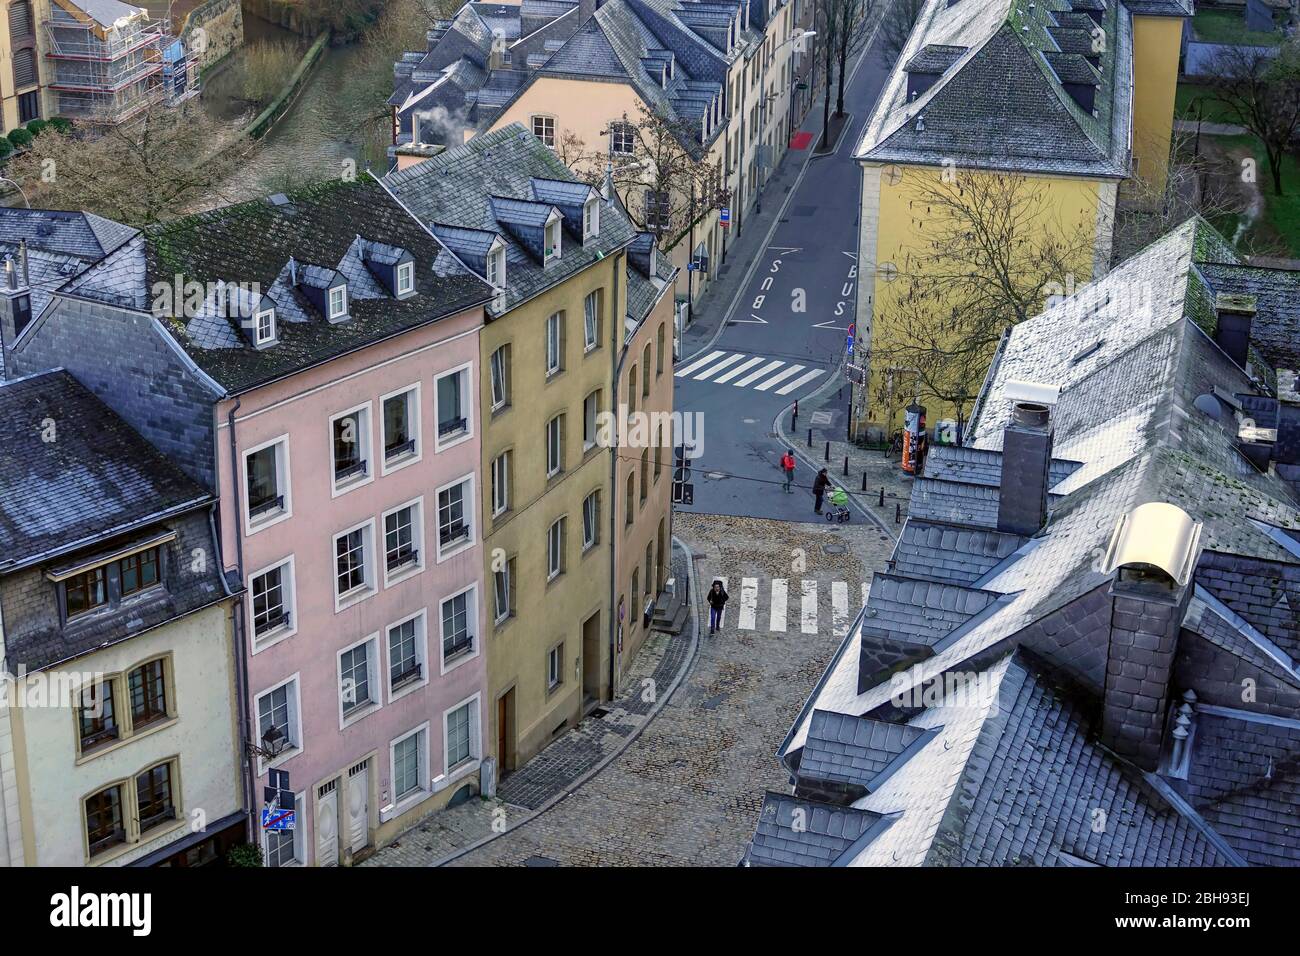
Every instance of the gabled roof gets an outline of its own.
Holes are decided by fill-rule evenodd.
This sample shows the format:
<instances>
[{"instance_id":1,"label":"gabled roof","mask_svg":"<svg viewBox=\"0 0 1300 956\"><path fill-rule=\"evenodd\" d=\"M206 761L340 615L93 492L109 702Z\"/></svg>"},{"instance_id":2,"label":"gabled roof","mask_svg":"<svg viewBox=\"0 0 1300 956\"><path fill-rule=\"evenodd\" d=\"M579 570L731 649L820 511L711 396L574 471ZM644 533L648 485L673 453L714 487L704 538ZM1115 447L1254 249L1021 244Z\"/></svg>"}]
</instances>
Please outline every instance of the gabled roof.
<instances>
[{"instance_id":1,"label":"gabled roof","mask_svg":"<svg viewBox=\"0 0 1300 956\"><path fill-rule=\"evenodd\" d=\"M864 793L876 788L886 772L899 764L904 756L927 735L926 731L904 724L817 710L813 714L807 741L802 751L797 775L800 781L814 781L848 785Z\"/></svg>"},{"instance_id":2,"label":"gabled roof","mask_svg":"<svg viewBox=\"0 0 1300 956\"><path fill-rule=\"evenodd\" d=\"M862 846L888 827L890 819L879 814L789 796L768 791L765 795L756 831L742 862L744 866L827 866L844 865Z\"/></svg>"},{"instance_id":3,"label":"gabled roof","mask_svg":"<svg viewBox=\"0 0 1300 956\"><path fill-rule=\"evenodd\" d=\"M29 247L55 254L73 256L86 261L96 261L118 248L136 234L135 228L89 213L72 211L30 209L14 207L0 207L0 235L6 243L15 245L25 239Z\"/></svg>"},{"instance_id":4,"label":"gabled roof","mask_svg":"<svg viewBox=\"0 0 1300 956\"><path fill-rule=\"evenodd\" d=\"M1077 53L1062 53L1053 33L1076 18L1090 31L1096 25L1086 13L1069 13L1069 0L977 0L928 0L865 128L855 156L868 162L940 165L946 160L967 167L1115 179L1128 176L1132 43L1130 15L1118 2L1098 12L1108 40L1096 71ZM1091 114L1084 111L1062 83L1099 84ZM929 88L909 100L907 70L942 74Z\"/></svg>"}]
</instances>

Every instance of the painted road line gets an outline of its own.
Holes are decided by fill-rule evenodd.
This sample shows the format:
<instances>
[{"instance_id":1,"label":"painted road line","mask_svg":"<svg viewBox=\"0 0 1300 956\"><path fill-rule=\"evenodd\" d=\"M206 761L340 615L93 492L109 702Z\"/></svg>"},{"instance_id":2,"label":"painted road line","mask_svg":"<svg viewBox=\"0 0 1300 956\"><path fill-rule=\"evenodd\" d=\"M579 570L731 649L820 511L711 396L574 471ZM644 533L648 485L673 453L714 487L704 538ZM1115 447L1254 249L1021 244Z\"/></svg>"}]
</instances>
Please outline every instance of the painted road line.
<instances>
[{"instance_id":1,"label":"painted road line","mask_svg":"<svg viewBox=\"0 0 1300 956\"><path fill-rule=\"evenodd\" d=\"M786 368L761 384L754 387L757 391L765 391L771 388L785 379L803 370L806 367L802 365L793 365Z\"/></svg>"},{"instance_id":2,"label":"painted road line","mask_svg":"<svg viewBox=\"0 0 1300 956\"><path fill-rule=\"evenodd\" d=\"M861 602L864 607L867 604L869 592L869 583L864 581L861 585Z\"/></svg>"},{"instance_id":3,"label":"painted road line","mask_svg":"<svg viewBox=\"0 0 1300 956\"><path fill-rule=\"evenodd\" d=\"M834 581L832 585L832 616L835 637L843 637L847 632L852 620L849 611L849 594L848 583L841 581Z\"/></svg>"},{"instance_id":4,"label":"painted road line","mask_svg":"<svg viewBox=\"0 0 1300 956\"><path fill-rule=\"evenodd\" d=\"M787 600L787 579L773 579L771 583L771 603L769 625L769 631L786 632Z\"/></svg>"},{"instance_id":5,"label":"painted road line","mask_svg":"<svg viewBox=\"0 0 1300 956\"><path fill-rule=\"evenodd\" d=\"M698 375L694 376L694 380L705 380L714 374L723 370L738 361L744 357L743 353L735 353L710 366Z\"/></svg>"},{"instance_id":6,"label":"painted road line","mask_svg":"<svg viewBox=\"0 0 1300 956\"><path fill-rule=\"evenodd\" d=\"M820 375L824 374L824 370L820 369L814 369L804 374L794 381L777 390L775 394L782 395L788 394L806 384Z\"/></svg>"},{"instance_id":7,"label":"painted road line","mask_svg":"<svg viewBox=\"0 0 1300 956\"><path fill-rule=\"evenodd\" d=\"M683 377L691 372L708 364L726 353L722 349L711 353L703 358L699 359L683 368L679 369L675 371L675 377Z\"/></svg>"},{"instance_id":8,"label":"painted road line","mask_svg":"<svg viewBox=\"0 0 1300 956\"><path fill-rule=\"evenodd\" d=\"M803 579L801 583L802 594L801 609L801 631L806 634L817 634L817 580Z\"/></svg>"},{"instance_id":9,"label":"painted road line","mask_svg":"<svg viewBox=\"0 0 1300 956\"><path fill-rule=\"evenodd\" d=\"M724 383L764 360L762 357L753 357L726 372L713 380L715 384L719 384Z\"/></svg>"},{"instance_id":10,"label":"painted road line","mask_svg":"<svg viewBox=\"0 0 1300 956\"><path fill-rule=\"evenodd\" d=\"M755 630L758 604L758 578L747 577L742 579L742 584L740 598L740 610L738 620L738 629L743 630Z\"/></svg>"},{"instance_id":11,"label":"painted road line","mask_svg":"<svg viewBox=\"0 0 1300 956\"><path fill-rule=\"evenodd\" d=\"M757 371L752 373L733 383L736 387L745 387L783 365L785 363L780 360L775 360L770 362Z\"/></svg>"}]
</instances>

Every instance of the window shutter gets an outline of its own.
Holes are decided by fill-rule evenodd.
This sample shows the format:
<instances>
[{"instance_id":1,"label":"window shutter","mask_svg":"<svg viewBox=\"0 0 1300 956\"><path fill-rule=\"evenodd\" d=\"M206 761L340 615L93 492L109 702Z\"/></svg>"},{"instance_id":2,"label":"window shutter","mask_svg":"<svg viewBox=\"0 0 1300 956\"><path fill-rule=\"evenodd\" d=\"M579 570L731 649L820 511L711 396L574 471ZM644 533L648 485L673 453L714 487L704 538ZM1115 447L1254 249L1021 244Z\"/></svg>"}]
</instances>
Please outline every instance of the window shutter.
<instances>
[{"instance_id":1,"label":"window shutter","mask_svg":"<svg viewBox=\"0 0 1300 956\"><path fill-rule=\"evenodd\" d=\"M9 24L11 41L23 39L32 34L31 6L28 0L22 0L12 4L9 9Z\"/></svg>"},{"instance_id":2,"label":"window shutter","mask_svg":"<svg viewBox=\"0 0 1300 956\"><path fill-rule=\"evenodd\" d=\"M35 51L29 48L13 51L13 69L15 86L19 88L35 84L37 79Z\"/></svg>"}]
</instances>

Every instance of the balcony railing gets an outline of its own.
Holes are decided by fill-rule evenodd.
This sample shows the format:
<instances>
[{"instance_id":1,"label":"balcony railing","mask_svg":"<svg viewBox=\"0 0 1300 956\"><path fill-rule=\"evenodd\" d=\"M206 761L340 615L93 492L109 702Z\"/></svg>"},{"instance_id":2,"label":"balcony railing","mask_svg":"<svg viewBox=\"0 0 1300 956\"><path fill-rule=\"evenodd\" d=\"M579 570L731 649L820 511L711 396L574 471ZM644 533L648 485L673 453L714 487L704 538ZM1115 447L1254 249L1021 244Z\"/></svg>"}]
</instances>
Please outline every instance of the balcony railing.
<instances>
[{"instance_id":1,"label":"balcony railing","mask_svg":"<svg viewBox=\"0 0 1300 956\"><path fill-rule=\"evenodd\" d=\"M440 541L445 546L469 536L469 526L462 521L456 521L440 529Z\"/></svg>"},{"instance_id":2,"label":"balcony railing","mask_svg":"<svg viewBox=\"0 0 1300 956\"><path fill-rule=\"evenodd\" d=\"M359 459L351 462L344 462L336 464L335 469L335 482L341 482L346 481L356 477L365 475L367 472L367 461L363 459Z\"/></svg>"},{"instance_id":3,"label":"balcony railing","mask_svg":"<svg viewBox=\"0 0 1300 956\"><path fill-rule=\"evenodd\" d=\"M467 426L467 420L463 417L459 417L439 422L438 429L439 439L465 430Z\"/></svg>"},{"instance_id":4,"label":"balcony railing","mask_svg":"<svg viewBox=\"0 0 1300 956\"><path fill-rule=\"evenodd\" d=\"M390 573L398 569L418 563L419 557L418 549L407 547L386 554L386 567Z\"/></svg>"},{"instance_id":5,"label":"balcony railing","mask_svg":"<svg viewBox=\"0 0 1300 956\"><path fill-rule=\"evenodd\" d=\"M283 509L284 505L284 498L280 495L264 499L254 503L250 501L250 517L256 518L274 511Z\"/></svg>"},{"instance_id":6,"label":"balcony railing","mask_svg":"<svg viewBox=\"0 0 1300 956\"><path fill-rule=\"evenodd\" d=\"M443 652L444 660L448 660L471 651L473 647L473 635L467 632L451 636L443 641Z\"/></svg>"}]
</instances>

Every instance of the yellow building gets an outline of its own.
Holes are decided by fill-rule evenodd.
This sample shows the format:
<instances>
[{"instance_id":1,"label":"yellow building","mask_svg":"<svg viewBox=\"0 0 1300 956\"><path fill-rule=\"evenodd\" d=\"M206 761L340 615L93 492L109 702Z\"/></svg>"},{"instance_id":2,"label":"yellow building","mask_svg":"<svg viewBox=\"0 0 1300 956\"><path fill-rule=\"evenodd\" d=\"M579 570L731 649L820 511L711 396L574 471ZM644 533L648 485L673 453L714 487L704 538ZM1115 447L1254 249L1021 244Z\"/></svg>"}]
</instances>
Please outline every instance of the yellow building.
<instances>
[{"instance_id":1,"label":"yellow building","mask_svg":"<svg viewBox=\"0 0 1300 956\"><path fill-rule=\"evenodd\" d=\"M640 317L653 310L666 290L671 303L671 269L630 279L629 248L638 238L625 213L578 179L542 143L519 126L507 126L389 175L385 183L397 198L433 231L449 252L500 290L480 333L483 515L486 594L488 598L488 740L504 774L519 766L609 694L620 637L614 617L616 546L625 540L613 500L616 458L630 453L599 440L603 412L617 411L617 382L628 340L629 281L633 281ZM668 514L665 495L636 520L638 529ZM660 342L671 351L671 324Z\"/></svg>"},{"instance_id":2,"label":"yellow building","mask_svg":"<svg viewBox=\"0 0 1300 956\"><path fill-rule=\"evenodd\" d=\"M8 4L7 16L0 17L0 108L3 114L3 134L34 119L47 118L43 99L42 54L44 45L39 35L38 18L40 14L40 5L48 0L13 0Z\"/></svg>"},{"instance_id":3,"label":"yellow building","mask_svg":"<svg viewBox=\"0 0 1300 956\"><path fill-rule=\"evenodd\" d=\"M970 407L937 396L915 369L898 360L899 343L915 332L915 295L936 267L936 241L956 218L937 209L936 191L964 182L1009 184L1025 197L1023 218L1036 232L1023 241L1024 227L1017 224L1016 246L1032 256L1051 239L1078 251L1061 291L1104 274L1110 263L1115 211L1129 190L1119 188L1136 173L1162 189L1169 152L1181 19L1191 14L1181 0L992 0L928 0L855 151L863 172L859 260L863 279L857 305L859 344L853 360L866 366L866 379L858 394L859 424L886 433L900 426L902 409L916 398L927 408L929 425L948 419L957 424ZM961 301L938 301L935 311L961 309ZM1023 267L1011 257L1008 273Z\"/></svg>"}]
</instances>

